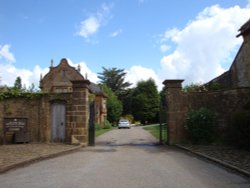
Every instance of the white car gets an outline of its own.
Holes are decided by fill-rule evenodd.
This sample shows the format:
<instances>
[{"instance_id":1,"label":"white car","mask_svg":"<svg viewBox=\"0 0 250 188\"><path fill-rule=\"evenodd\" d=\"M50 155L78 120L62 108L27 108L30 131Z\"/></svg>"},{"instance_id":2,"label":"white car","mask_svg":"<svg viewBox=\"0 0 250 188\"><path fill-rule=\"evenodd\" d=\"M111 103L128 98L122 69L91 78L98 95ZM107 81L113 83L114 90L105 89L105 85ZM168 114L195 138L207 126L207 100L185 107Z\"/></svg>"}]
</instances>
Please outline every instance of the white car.
<instances>
[{"instance_id":1,"label":"white car","mask_svg":"<svg viewBox=\"0 0 250 188\"><path fill-rule=\"evenodd\" d=\"M119 129L124 128L130 129L128 128L130 128L130 124L128 120L122 119L120 121L119 119L118 127Z\"/></svg>"}]
</instances>

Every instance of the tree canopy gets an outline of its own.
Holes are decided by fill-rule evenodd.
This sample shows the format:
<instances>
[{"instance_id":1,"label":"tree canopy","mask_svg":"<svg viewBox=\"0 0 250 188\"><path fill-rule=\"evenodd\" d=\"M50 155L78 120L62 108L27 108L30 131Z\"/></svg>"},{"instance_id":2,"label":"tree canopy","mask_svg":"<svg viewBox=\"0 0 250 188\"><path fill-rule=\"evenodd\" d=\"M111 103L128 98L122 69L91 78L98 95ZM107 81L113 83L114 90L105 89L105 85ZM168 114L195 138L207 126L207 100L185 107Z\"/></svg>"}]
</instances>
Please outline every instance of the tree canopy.
<instances>
[{"instance_id":1,"label":"tree canopy","mask_svg":"<svg viewBox=\"0 0 250 188\"><path fill-rule=\"evenodd\" d=\"M131 83L125 81L126 71L125 73L124 69L112 68L107 68L103 67L103 72L97 74L99 74L98 78L101 80L101 84L106 84L116 95L120 100L125 93L126 95L126 91L129 86L131 86Z\"/></svg>"},{"instance_id":2,"label":"tree canopy","mask_svg":"<svg viewBox=\"0 0 250 188\"><path fill-rule=\"evenodd\" d=\"M132 112L136 120L138 120L142 122L143 123L150 123L156 121L158 121L157 116L159 113L159 107L160 99L159 94L157 90L157 87L153 79L149 79L147 80L138 82L136 87L134 90L132 101Z\"/></svg>"},{"instance_id":3,"label":"tree canopy","mask_svg":"<svg viewBox=\"0 0 250 188\"><path fill-rule=\"evenodd\" d=\"M14 85L14 89L21 90L22 88L22 81L20 77L18 76L15 81Z\"/></svg>"},{"instance_id":4,"label":"tree canopy","mask_svg":"<svg viewBox=\"0 0 250 188\"><path fill-rule=\"evenodd\" d=\"M112 123L113 124L118 121L121 116L122 112L122 105L121 101L119 101L117 97L109 87L108 88L106 84L102 85L102 89L105 93L107 96L107 117L108 121Z\"/></svg>"}]
</instances>

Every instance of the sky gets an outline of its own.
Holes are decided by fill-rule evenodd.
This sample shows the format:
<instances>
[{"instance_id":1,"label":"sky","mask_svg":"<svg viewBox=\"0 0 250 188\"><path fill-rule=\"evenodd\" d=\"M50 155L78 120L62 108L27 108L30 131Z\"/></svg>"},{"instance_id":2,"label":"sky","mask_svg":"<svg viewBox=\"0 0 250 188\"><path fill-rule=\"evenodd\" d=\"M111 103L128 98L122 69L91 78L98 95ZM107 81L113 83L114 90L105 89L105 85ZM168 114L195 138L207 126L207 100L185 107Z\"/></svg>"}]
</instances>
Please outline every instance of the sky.
<instances>
[{"instance_id":1,"label":"sky","mask_svg":"<svg viewBox=\"0 0 250 188\"><path fill-rule=\"evenodd\" d=\"M163 87L162 82L167 79L184 79L184 85L192 83L205 83L221 74L229 69L243 41L242 37L236 38L238 30L250 17L250 0L126 0L8 0L0 0L0 85L12 86L17 76L21 76L23 85L29 87L33 82L38 88L40 77L48 72L52 59L56 67L62 58L67 58L71 66L81 66L81 73L93 82L98 83L98 73L102 73L103 67L124 69L127 74L125 78L135 86L138 81L154 78L159 90Z\"/></svg>"}]
</instances>

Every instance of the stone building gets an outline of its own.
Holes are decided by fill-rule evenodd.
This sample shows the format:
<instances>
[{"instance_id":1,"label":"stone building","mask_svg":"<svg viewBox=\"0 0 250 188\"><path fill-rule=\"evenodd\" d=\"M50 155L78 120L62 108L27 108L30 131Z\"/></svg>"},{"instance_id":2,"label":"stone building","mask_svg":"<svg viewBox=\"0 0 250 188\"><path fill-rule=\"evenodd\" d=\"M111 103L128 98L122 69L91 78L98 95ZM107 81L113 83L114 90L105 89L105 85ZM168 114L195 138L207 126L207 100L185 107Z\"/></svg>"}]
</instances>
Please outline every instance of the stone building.
<instances>
[{"instance_id":1,"label":"stone building","mask_svg":"<svg viewBox=\"0 0 250 188\"><path fill-rule=\"evenodd\" d=\"M167 113L166 111L168 130L168 143L170 145L186 141L187 137L186 127L185 129L187 114L189 111L196 110L204 107L216 113L217 119L217 134L222 140L226 137L229 125L232 117L235 112L247 109L249 110L250 104L250 19L239 29L240 33L236 37L242 36L244 40L229 70L220 76L207 83L207 87L211 87L214 83L219 84L219 90L211 90L200 92L195 92L185 93L182 89L182 84L183 80L165 80L163 83L166 89L166 99Z\"/></svg>"},{"instance_id":2,"label":"stone building","mask_svg":"<svg viewBox=\"0 0 250 188\"><path fill-rule=\"evenodd\" d=\"M219 84L221 88L225 89L229 88L250 87L250 55L249 57L250 51L250 18L239 30L240 33L236 36L238 37L242 36L244 41L243 42L231 66L229 70L218 77L214 79L206 84L211 86L214 82Z\"/></svg>"},{"instance_id":3,"label":"stone building","mask_svg":"<svg viewBox=\"0 0 250 188\"><path fill-rule=\"evenodd\" d=\"M55 67L54 67L53 62L52 60L49 73L44 76L40 81L40 87L43 92L48 93L72 93L73 89L73 82L78 81L82 81L87 80L81 75L80 70L80 66L76 67L78 68L73 67L68 64L67 59L62 59L59 65ZM103 124L105 120L107 115L106 104L106 96L103 92L99 86L91 82L88 86L90 98L95 101L95 122L101 124Z\"/></svg>"},{"instance_id":4,"label":"stone building","mask_svg":"<svg viewBox=\"0 0 250 188\"><path fill-rule=\"evenodd\" d=\"M106 120L106 96L97 85L84 78L80 73L80 67L76 68L69 65L66 59L62 59L59 65L55 67L51 64L50 70L40 81L40 86L43 94L33 98L26 97L17 97L0 100L0 129L4 133L2 134L3 140L10 143L13 138L17 141L24 142L57 142L88 145L89 141L89 126L91 117L95 116L95 122L102 123ZM90 103L95 104L95 113L91 114L89 109Z\"/></svg>"}]
</instances>

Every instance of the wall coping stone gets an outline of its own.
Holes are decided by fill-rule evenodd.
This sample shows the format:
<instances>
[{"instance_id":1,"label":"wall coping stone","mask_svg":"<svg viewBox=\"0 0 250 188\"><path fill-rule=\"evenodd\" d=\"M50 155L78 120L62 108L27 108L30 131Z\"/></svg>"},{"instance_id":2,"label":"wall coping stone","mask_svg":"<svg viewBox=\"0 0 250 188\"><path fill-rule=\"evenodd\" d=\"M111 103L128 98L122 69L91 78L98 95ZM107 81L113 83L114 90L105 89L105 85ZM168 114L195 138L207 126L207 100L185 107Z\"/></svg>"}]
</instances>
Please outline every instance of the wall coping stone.
<instances>
[{"instance_id":1,"label":"wall coping stone","mask_svg":"<svg viewBox=\"0 0 250 188\"><path fill-rule=\"evenodd\" d=\"M182 82L185 80L181 79L177 79L175 80L166 80L162 83L167 87L165 88L182 88Z\"/></svg>"}]
</instances>

